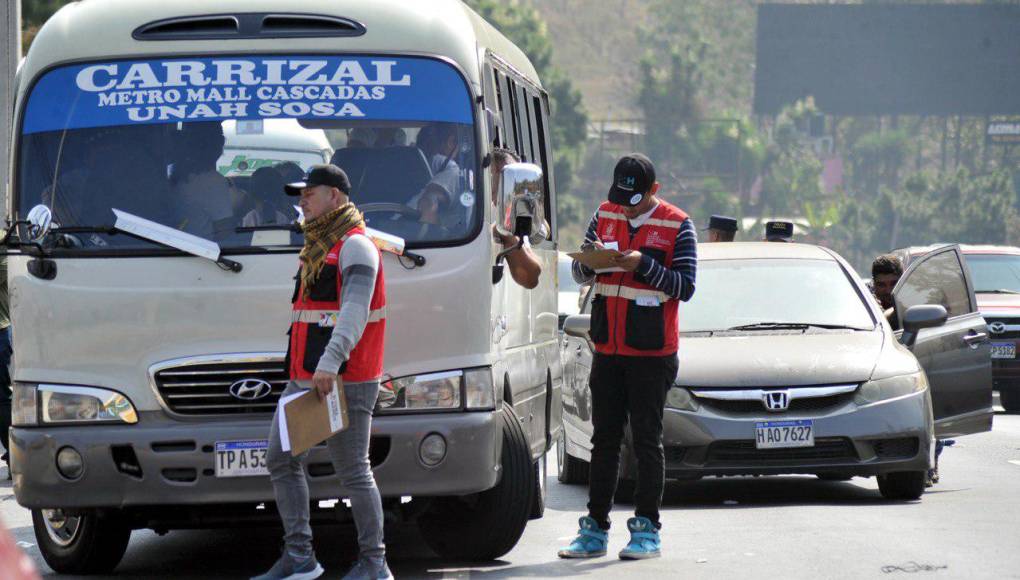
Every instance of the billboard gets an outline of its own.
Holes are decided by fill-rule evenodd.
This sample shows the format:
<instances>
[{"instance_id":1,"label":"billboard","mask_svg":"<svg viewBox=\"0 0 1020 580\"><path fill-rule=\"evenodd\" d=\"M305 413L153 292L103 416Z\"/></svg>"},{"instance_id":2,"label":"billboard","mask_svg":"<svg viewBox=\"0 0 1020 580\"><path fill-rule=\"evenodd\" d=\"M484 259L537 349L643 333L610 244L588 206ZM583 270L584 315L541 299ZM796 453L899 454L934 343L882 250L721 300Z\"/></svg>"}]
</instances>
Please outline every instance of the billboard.
<instances>
[{"instance_id":1,"label":"billboard","mask_svg":"<svg viewBox=\"0 0 1020 580\"><path fill-rule=\"evenodd\" d=\"M794 5L770 4L759 6L758 18L754 108L756 114L776 114L785 106L810 95L824 113L838 115L995 115L1020 113L1020 5Z\"/></svg>"}]
</instances>

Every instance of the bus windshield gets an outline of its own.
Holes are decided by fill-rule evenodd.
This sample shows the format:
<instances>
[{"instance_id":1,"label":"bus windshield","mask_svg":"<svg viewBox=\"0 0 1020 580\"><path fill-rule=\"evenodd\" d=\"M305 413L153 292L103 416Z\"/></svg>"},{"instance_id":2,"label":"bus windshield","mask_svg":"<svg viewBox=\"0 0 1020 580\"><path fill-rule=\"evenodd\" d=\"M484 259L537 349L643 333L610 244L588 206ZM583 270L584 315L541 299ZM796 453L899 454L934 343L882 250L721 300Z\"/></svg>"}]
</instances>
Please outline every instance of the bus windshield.
<instances>
[{"instance_id":1,"label":"bus windshield","mask_svg":"<svg viewBox=\"0 0 1020 580\"><path fill-rule=\"evenodd\" d=\"M23 217L37 203L49 206L59 226L103 227L113 225L115 208L219 243L226 250L262 245L300 245L300 234L271 237L236 230L242 226L284 226L300 219L297 199L283 194L283 184L300 180L312 164L332 162L346 171L352 184L351 198L363 212L370 227L405 238L411 247L466 241L477 229L483 207L475 202L477 161L472 105L465 81L453 67L439 60L411 57L287 56L106 61L55 68L38 79L27 101L22 119L16 179L17 208ZM154 248L149 242L121 235L87 233L75 251Z\"/></svg>"}]
</instances>

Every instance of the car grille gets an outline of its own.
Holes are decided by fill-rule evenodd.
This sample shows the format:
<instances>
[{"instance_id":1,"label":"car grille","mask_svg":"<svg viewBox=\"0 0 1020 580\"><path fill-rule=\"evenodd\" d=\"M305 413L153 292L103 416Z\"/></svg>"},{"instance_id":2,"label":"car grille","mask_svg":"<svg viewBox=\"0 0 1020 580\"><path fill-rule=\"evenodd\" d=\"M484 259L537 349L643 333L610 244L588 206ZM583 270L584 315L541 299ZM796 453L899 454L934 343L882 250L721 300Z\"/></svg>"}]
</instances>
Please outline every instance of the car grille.
<instances>
[{"instance_id":1,"label":"car grille","mask_svg":"<svg viewBox=\"0 0 1020 580\"><path fill-rule=\"evenodd\" d=\"M907 458L914 457L919 452L919 440L916 438L898 438L892 439L877 440L873 443L876 455L881 459L902 458Z\"/></svg>"},{"instance_id":2,"label":"car grille","mask_svg":"<svg viewBox=\"0 0 1020 580\"><path fill-rule=\"evenodd\" d=\"M153 376L158 393L168 410L174 413L185 415L235 415L273 412L280 396L288 382L288 375L282 357L269 359L207 362L162 368L156 371ZM237 398L230 392L232 384L245 379L263 380L271 385L271 393L254 400Z\"/></svg>"},{"instance_id":3,"label":"car grille","mask_svg":"<svg viewBox=\"0 0 1020 580\"><path fill-rule=\"evenodd\" d=\"M1020 318L996 317L986 318L986 322L989 327L989 336L991 340L1010 339L1016 339L1020 338L1020 331L1011 330L1001 333L991 333L991 326L996 323L1000 323L1009 326L1020 326Z\"/></svg>"},{"instance_id":4,"label":"car grille","mask_svg":"<svg viewBox=\"0 0 1020 580\"><path fill-rule=\"evenodd\" d=\"M713 442L709 447L706 464L712 466L718 466L730 464L767 466L776 462L838 462L859 460L852 442L845 438L816 438L814 447L785 448L781 449L757 449L754 440L734 440Z\"/></svg>"},{"instance_id":5,"label":"car grille","mask_svg":"<svg viewBox=\"0 0 1020 580\"><path fill-rule=\"evenodd\" d=\"M791 401L787 410L779 412L768 411L762 400L726 400L702 398L698 398L699 403L708 408L720 412L732 414L755 415L779 415L783 413L802 412L808 412L823 413L842 406L853 398L853 393L828 396L797 399Z\"/></svg>"}]
</instances>

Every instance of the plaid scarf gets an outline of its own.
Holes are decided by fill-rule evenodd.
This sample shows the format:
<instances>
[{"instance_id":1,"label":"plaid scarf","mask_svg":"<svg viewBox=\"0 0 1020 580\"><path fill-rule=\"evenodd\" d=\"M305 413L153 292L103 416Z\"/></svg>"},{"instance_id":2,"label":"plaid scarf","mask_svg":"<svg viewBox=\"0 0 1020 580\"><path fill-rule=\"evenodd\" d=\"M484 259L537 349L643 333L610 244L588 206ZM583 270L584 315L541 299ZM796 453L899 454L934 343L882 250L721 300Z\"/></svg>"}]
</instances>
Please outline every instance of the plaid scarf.
<instances>
[{"instance_id":1,"label":"plaid scarf","mask_svg":"<svg viewBox=\"0 0 1020 580\"><path fill-rule=\"evenodd\" d=\"M348 232L352 229L364 226L364 219L353 203L348 203L303 225L304 239L304 246L299 256L302 265L301 272L301 280L304 298L308 297L310 291L325 263L325 259L328 253L340 240Z\"/></svg>"}]
</instances>

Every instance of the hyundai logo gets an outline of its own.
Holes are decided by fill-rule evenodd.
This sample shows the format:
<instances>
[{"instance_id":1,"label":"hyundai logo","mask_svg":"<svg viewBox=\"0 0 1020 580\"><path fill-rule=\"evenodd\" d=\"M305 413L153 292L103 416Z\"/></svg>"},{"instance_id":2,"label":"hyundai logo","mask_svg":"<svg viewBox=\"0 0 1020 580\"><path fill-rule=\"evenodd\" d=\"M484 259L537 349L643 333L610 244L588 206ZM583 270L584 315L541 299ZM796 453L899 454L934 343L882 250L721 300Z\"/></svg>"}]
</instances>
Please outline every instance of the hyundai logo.
<instances>
[{"instance_id":1,"label":"hyundai logo","mask_svg":"<svg viewBox=\"0 0 1020 580\"><path fill-rule=\"evenodd\" d=\"M789 393L786 391L773 391L769 392L763 393L762 398L763 403L766 409L771 412L779 412L787 410L789 406Z\"/></svg>"},{"instance_id":2,"label":"hyundai logo","mask_svg":"<svg viewBox=\"0 0 1020 580\"><path fill-rule=\"evenodd\" d=\"M994 334L1002 334L1006 332L1006 327L1005 323L1001 322L995 322L988 325L990 332Z\"/></svg>"},{"instance_id":3,"label":"hyundai logo","mask_svg":"<svg viewBox=\"0 0 1020 580\"><path fill-rule=\"evenodd\" d=\"M246 401L252 401L264 398L272 392L272 387L270 383L260 379L247 378L235 382L230 386L229 391L232 396L238 399Z\"/></svg>"}]
</instances>

